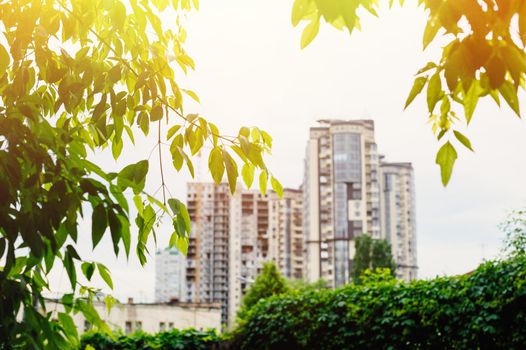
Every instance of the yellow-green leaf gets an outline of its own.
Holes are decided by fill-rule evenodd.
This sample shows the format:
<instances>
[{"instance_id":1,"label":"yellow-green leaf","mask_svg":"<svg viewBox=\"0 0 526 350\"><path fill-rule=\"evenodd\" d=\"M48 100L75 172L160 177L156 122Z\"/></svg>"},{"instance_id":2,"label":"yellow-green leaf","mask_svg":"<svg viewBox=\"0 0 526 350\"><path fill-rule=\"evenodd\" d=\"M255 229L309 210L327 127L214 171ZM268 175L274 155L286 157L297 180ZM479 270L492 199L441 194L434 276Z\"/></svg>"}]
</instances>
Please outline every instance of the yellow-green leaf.
<instances>
[{"instance_id":1,"label":"yellow-green leaf","mask_svg":"<svg viewBox=\"0 0 526 350\"><path fill-rule=\"evenodd\" d=\"M264 194L266 194L267 188L268 178L268 174L266 170L262 170L259 177L259 183L260 191Z\"/></svg>"},{"instance_id":2,"label":"yellow-green leaf","mask_svg":"<svg viewBox=\"0 0 526 350\"><path fill-rule=\"evenodd\" d=\"M214 180L216 184L219 184L222 180L224 173L225 167L224 165L222 152L220 147L214 147L210 153L208 163L209 169Z\"/></svg>"},{"instance_id":3,"label":"yellow-green leaf","mask_svg":"<svg viewBox=\"0 0 526 350\"><path fill-rule=\"evenodd\" d=\"M111 289L113 289L113 283L109 272L107 268L103 264L99 263L97 263L97 268L98 266L99 273L102 278Z\"/></svg>"},{"instance_id":4,"label":"yellow-green leaf","mask_svg":"<svg viewBox=\"0 0 526 350\"><path fill-rule=\"evenodd\" d=\"M4 46L0 44L0 77L4 75L8 68L10 63L10 57L7 51L4 47Z\"/></svg>"},{"instance_id":5,"label":"yellow-green leaf","mask_svg":"<svg viewBox=\"0 0 526 350\"><path fill-rule=\"evenodd\" d=\"M520 117L520 109L518 97L517 92L517 90L514 85L510 82L506 80L502 84L499 89L499 91L513 111Z\"/></svg>"},{"instance_id":6,"label":"yellow-green leaf","mask_svg":"<svg viewBox=\"0 0 526 350\"><path fill-rule=\"evenodd\" d=\"M436 159L436 164L440 165L441 171L441 177L443 185L446 186L450 180L454 164L457 158L457 153L455 149L452 144L448 141L441 147L437 154Z\"/></svg>"},{"instance_id":7,"label":"yellow-green leaf","mask_svg":"<svg viewBox=\"0 0 526 350\"><path fill-rule=\"evenodd\" d=\"M406 101L404 108L405 109L410 105L417 95L421 92L427 81L427 77L419 77L415 79L415 80L409 95Z\"/></svg>"},{"instance_id":8,"label":"yellow-green leaf","mask_svg":"<svg viewBox=\"0 0 526 350\"><path fill-rule=\"evenodd\" d=\"M156 104L152 109L150 115L150 119L152 122L155 121L161 120L163 116L163 108L160 106L162 105Z\"/></svg>"},{"instance_id":9,"label":"yellow-green leaf","mask_svg":"<svg viewBox=\"0 0 526 350\"><path fill-rule=\"evenodd\" d=\"M455 136L459 142L460 142L467 148L473 152L474 152L470 140L464 135L460 132L455 130L454 133Z\"/></svg>"},{"instance_id":10,"label":"yellow-green leaf","mask_svg":"<svg viewBox=\"0 0 526 350\"><path fill-rule=\"evenodd\" d=\"M225 166L226 171L229 184L230 190L232 194L235 192L238 175L238 170L236 162L234 160L227 151L223 149L222 151L224 164Z\"/></svg>"},{"instance_id":11,"label":"yellow-green leaf","mask_svg":"<svg viewBox=\"0 0 526 350\"><path fill-rule=\"evenodd\" d=\"M432 113L436 105L436 104L440 99L442 95L442 91L441 78L438 72L433 75L429 81L427 89L427 99L428 109L430 113Z\"/></svg>"},{"instance_id":12,"label":"yellow-green leaf","mask_svg":"<svg viewBox=\"0 0 526 350\"><path fill-rule=\"evenodd\" d=\"M281 199L283 196L283 188L281 184L277 179L272 176L271 175L271 180L270 180L272 188L278 195Z\"/></svg>"},{"instance_id":13,"label":"yellow-green leaf","mask_svg":"<svg viewBox=\"0 0 526 350\"><path fill-rule=\"evenodd\" d=\"M245 163L242 168L242 176L243 180L247 187L249 189L252 185L254 178L255 166L249 163Z\"/></svg>"},{"instance_id":14,"label":"yellow-green leaf","mask_svg":"<svg viewBox=\"0 0 526 350\"><path fill-rule=\"evenodd\" d=\"M301 47L302 49L309 45L319 32L320 21L320 17L316 17L304 28L301 39Z\"/></svg>"}]
</instances>

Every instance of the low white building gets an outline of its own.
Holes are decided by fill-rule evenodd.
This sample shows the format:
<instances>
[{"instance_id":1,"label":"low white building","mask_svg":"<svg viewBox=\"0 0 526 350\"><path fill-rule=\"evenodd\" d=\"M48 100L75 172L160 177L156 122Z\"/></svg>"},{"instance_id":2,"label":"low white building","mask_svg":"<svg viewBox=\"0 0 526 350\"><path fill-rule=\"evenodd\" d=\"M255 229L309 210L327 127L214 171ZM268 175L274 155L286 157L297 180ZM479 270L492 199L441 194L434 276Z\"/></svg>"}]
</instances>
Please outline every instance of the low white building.
<instances>
[{"instance_id":1,"label":"low white building","mask_svg":"<svg viewBox=\"0 0 526 350\"><path fill-rule=\"evenodd\" d=\"M219 304L207 303L135 303L130 299L127 304L115 304L108 315L106 305L102 302L94 302L94 306L102 319L114 330L123 330L126 334L141 330L150 333L155 333L172 329L177 329L194 328L199 330L212 329L216 329L219 333L221 330L221 308ZM74 315L71 315L80 334L90 329L91 325L80 312ZM53 310L54 313L63 312L64 310L63 306L53 301L47 301L46 306L48 310Z\"/></svg>"}]
</instances>

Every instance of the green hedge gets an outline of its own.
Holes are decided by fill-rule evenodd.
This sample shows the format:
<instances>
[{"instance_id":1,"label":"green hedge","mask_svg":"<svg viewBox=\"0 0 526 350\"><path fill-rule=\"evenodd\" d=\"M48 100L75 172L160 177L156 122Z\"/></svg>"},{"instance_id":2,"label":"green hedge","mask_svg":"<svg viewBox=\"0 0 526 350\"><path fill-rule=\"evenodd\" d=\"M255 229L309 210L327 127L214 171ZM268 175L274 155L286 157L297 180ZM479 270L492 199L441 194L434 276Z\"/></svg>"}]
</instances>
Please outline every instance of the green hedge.
<instances>
[{"instance_id":1,"label":"green hedge","mask_svg":"<svg viewBox=\"0 0 526 350\"><path fill-rule=\"evenodd\" d=\"M223 338L214 331L216 330L199 331L192 329L179 330L175 330L153 334L149 334L142 332L138 332L128 335L115 335L113 339L109 336L105 334L92 332L85 333L81 338L81 349L85 349L89 345L97 350L139 350L162 349L193 349L198 350L219 349L223 347L219 345Z\"/></svg>"},{"instance_id":2,"label":"green hedge","mask_svg":"<svg viewBox=\"0 0 526 350\"><path fill-rule=\"evenodd\" d=\"M485 263L469 275L418 281L408 284L392 280L366 281L364 285L350 285L334 291L324 291L277 296L263 300L255 305L248 320L236 333L236 348L255 350L260 349L479 349L526 349L526 259L521 256L506 261Z\"/></svg>"}]
</instances>

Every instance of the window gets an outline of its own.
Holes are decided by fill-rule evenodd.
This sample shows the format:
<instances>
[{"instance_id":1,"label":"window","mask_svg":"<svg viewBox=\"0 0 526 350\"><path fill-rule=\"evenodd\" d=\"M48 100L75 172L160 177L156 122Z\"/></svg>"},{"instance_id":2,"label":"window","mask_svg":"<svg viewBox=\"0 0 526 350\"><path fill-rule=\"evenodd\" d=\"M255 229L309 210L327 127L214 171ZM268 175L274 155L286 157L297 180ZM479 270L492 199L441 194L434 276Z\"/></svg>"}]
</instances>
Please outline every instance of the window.
<instances>
[{"instance_id":1,"label":"window","mask_svg":"<svg viewBox=\"0 0 526 350\"><path fill-rule=\"evenodd\" d=\"M172 330L174 327L174 323L173 322L169 322L168 324L169 330Z\"/></svg>"},{"instance_id":2,"label":"window","mask_svg":"<svg viewBox=\"0 0 526 350\"><path fill-rule=\"evenodd\" d=\"M132 333L132 322L130 321L126 321L125 324L125 333L128 334Z\"/></svg>"},{"instance_id":3,"label":"window","mask_svg":"<svg viewBox=\"0 0 526 350\"><path fill-rule=\"evenodd\" d=\"M165 331L166 326L165 323L166 322L160 322L159 325L159 331L161 332Z\"/></svg>"},{"instance_id":4,"label":"window","mask_svg":"<svg viewBox=\"0 0 526 350\"><path fill-rule=\"evenodd\" d=\"M135 326L136 330L142 330L142 322L140 321L136 321Z\"/></svg>"},{"instance_id":5,"label":"window","mask_svg":"<svg viewBox=\"0 0 526 350\"><path fill-rule=\"evenodd\" d=\"M92 324L89 321L85 320L84 323L84 330L85 332L90 330L92 328Z\"/></svg>"}]
</instances>

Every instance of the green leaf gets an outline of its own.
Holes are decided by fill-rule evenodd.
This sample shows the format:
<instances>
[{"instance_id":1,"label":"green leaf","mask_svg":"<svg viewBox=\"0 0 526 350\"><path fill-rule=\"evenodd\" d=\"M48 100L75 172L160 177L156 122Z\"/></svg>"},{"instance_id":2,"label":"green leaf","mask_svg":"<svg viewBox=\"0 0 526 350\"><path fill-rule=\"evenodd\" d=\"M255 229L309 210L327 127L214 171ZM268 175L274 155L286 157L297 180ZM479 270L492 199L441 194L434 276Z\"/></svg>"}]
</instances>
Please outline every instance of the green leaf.
<instances>
[{"instance_id":1,"label":"green leaf","mask_svg":"<svg viewBox=\"0 0 526 350\"><path fill-rule=\"evenodd\" d=\"M460 142L467 148L473 152L474 152L471 143L467 137L460 132L455 130L454 129L454 134L458 141Z\"/></svg>"},{"instance_id":2,"label":"green leaf","mask_svg":"<svg viewBox=\"0 0 526 350\"><path fill-rule=\"evenodd\" d=\"M168 204L172 211L175 216L180 217L182 218L184 231L178 233L183 234L185 230L186 232L190 232L191 228L190 216L189 215L186 205L180 201L174 198L170 198L169 200L168 198Z\"/></svg>"},{"instance_id":3,"label":"green leaf","mask_svg":"<svg viewBox=\"0 0 526 350\"><path fill-rule=\"evenodd\" d=\"M259 177L259 184L260 190L262 194L266 194L267 188L268 178L268 174L266 170L262 170Z\"/></svg>"},{"instance_id":4,"label":"green leaf","mask_svg":"<svg viewBox=\"0 0 526 350\"><path fill-rule=\"evenodd\" d=\"M301 49L302 49L309 45L316 36L318 34L320 23L320 18L316 17L304 28L301 39Z\"/></svg>"},{"instance_id":5,"label":"green leaf","mask_svg":"<svg viewBox=\"0 0 526 350\"><path fill-rule=\"evenodd\" d=\"M106 210L103 204L99 204L93 209L92 220L92 240L93 248L95 248L100 241L106 229L108 224L107 219L107 215Z\"/></svg>"},{"instance_id":6,"label":"green leaf","mask_svg":"<svg viewBox=\"0 0 526 350\"><path fill-rule=\"evenodd\" d=\"M210 153L208 163L209 169L214 180L216 184L219 184L222 180L224 174L225 168L225 164L224 166L222 151L220 147L214 147Z\"/></svg>"},{"instance_id":7,"label":"green leaf","mask_svg":"<svg viewBox=\"0 0 526 350\"><path fill-rule=\"evenodd\" d=\"M432 113L436 105L436 104L440 99L442 95L442 90L441 79L439 74L438 72L433 75L429 81L427 89L427 101L429 113Z\"/></svg>"},{"instance_id":8,"label":"green leaf","mask_svg":"<svg viewBox=\"0 0 526 350\"><path fill-rule=\"evenodd\" d=\"M89 281L90 281L95 269L95 267L93 263L85 262L83 264L82 262L81 268L83 273L87 279Z\"/></svg>"},{"instance_id":9,"label":"green leaf","mask_svg":"<svg viewBox=\"0 0 526 350\"><path fill-rule=\"evenodd\" d=\"M118 255L119 250L119 246L118 245L121 238L122 230L122 226L121 222L113 210L108 210L107 214L108 216L108 220L113 244L115 255Z\"/></svg>"},{"instance_id":10,"label":"green leaf","mask_svg":"<svg viewBox=\"0 0 526 350\"><path fill-rule=\"evenodd\" d=\"M446 186L450 180L454 164L457 158L457 153L455 149L449 141L443 145L438 152L436 158L436 164L440 165L441 171L441 177L443 185Z\"/></svg>"},{"instance_id":11,"label":"green leaf","mask_svg":"<svg viewBox=\"0 0 526 350\"><path fill-rule=\"evenodd\" d=\"M171 236L169 246L172 247L176 246L178 250L185 256L187 255L189 241L187 237L184 237L180 235L176 232L174 232Z\"/></svg>"},{"instance_id":12,"label":"green leaf","mask_svg":"<svg viewBox=\"0 0 526 350\"><path fill-rule=\"evenodd\" d=\"M72 318L69 314L63 312L59 312L58 315L58 319L62 328L63 328L64 332L64 334L68 337L69 341L71 341L75 344L77 343L78 335L77 328Z\"/></svg>"},{"instance_id":13,"label":"green leaf","mask_svg":"<svg viewBox=\"0 0 526 350\"><path fill-rule=\"evenodd\" d=\"M280 198L284 197L283 196L283 188L280 182L272 176L271 177L270 181L271 183L272 189L277 193Z\"/></svg>"},{"instance_id":14,"label":"green leaf","mask_svg":"<svg viewBox=\"0 0 526 350\"><path fill-rule=\"evenodd\" d=\"M131 187L136 195L144 189L146 178L148 172L149 166L148 160L143 160L133 164L131 164L122 169L119 173L117 177L117 182L119 187L123 190L129 187Z\"/></svg>"},{"instance_id":15,"label":"green leaf","mask_svg":"<svg viewBox=\"0 0 526 350\"><path fill-rule=\"evenodd\" d=\"M247 187L247 188L251 188L254 178L255 169L254 165L253 165L249 163L245 163L242 168L242 176L243 180Z\"/></svg>"},{"instance_id":16,"label":"green leaf","mask_svg":"<svg viewBox=\"0 0 526 350\"><path fill-rule=\"evenodd\" d=\"M76 282L77 280L75 264L71 256L68 251L64 254L63 263L64 267L66 270L72 289L75 290L76 286Z\"/></svg>"},{"instance_id":17,"label":"green leaf","mask_svg":"<svg viewBox=\"0 0 526 350\"><path fill-rule=\"evenodd\" d=\"M97 263L97 267L100 275L107 285L113 290L113 284L110 273L109 272L107 268L103 264L99 263Z\"/></svg>"},{"instance_id":18,"label":"green leaf","mask_svg":"<svg viewBox=\"0 0 526 350\"><path fill-rule=\"evenodd\" d=\"M415 79L415 80L409 95L406 101L404 108L405 109L410 105L417 95L421 92L427 81L427 77L419 77Z\"/></svg>"},{"instance_id":19,"label":"green leaf","mask_svg":"<svg viewBox=\"0 0 526 350\"><path fill-rule=\"evenodd\" d=\"M118 219L120 220L121 226L121 237L125 249L126 257L129 257L130 247L131 243L130 226L129 219L122 215L118 215Z\"/></svg>"},{"instance_id":20,"label":"green leaf","mask_svg":"<svg viewBox=\"0 0 526 350\"><path fill-rule=\"evenodd\" d=\"M122 139L118 139L120 140L114 140L112 143L112 154L115 160L117 160L119 157L122 151L123 147L123 143Z\"/></svg>"},{"instance_id":21,"label":"green leaf","mask_svg":"<svg viewBox=\"0 0 526 350\"><path fill-rule=\"evenodd\" d=\"M1 77L7 72L10 62L10 57L7 50L6 50L4 46L0 44L0 77Z\"/></svg>"}]
</instances>

